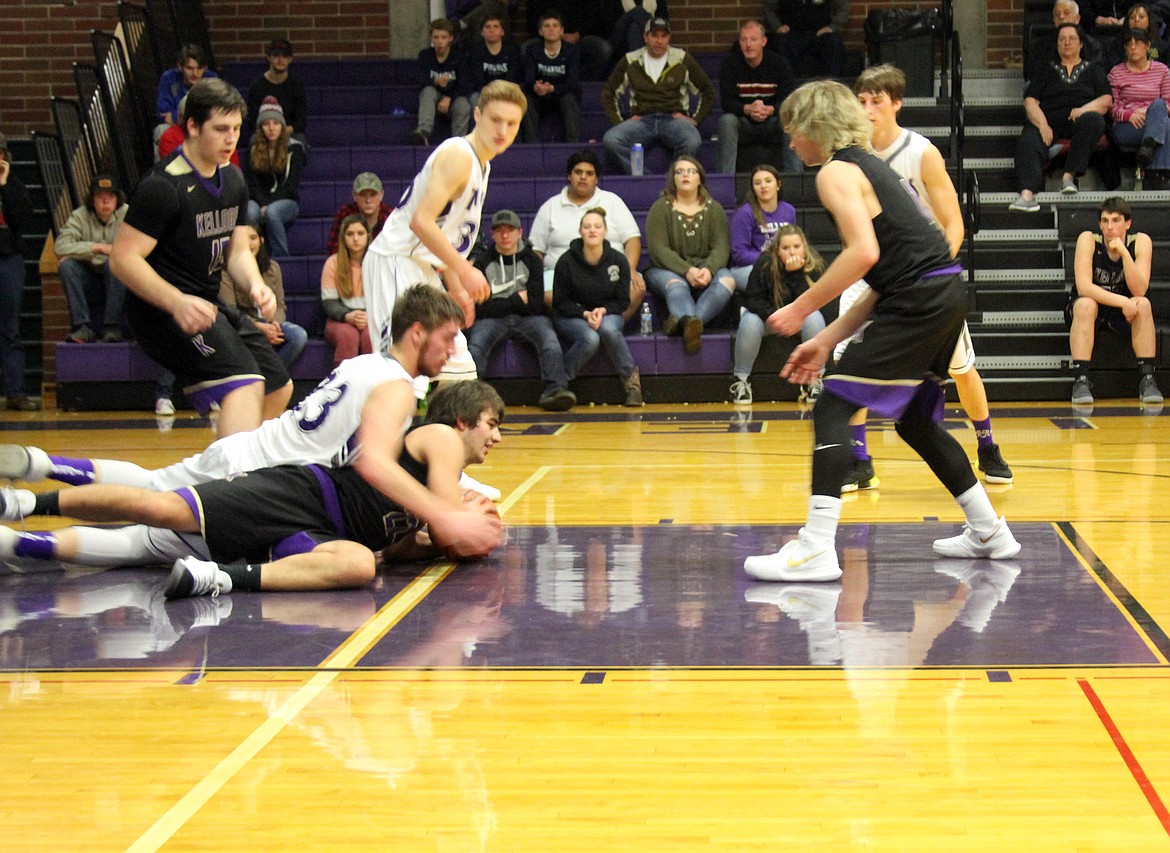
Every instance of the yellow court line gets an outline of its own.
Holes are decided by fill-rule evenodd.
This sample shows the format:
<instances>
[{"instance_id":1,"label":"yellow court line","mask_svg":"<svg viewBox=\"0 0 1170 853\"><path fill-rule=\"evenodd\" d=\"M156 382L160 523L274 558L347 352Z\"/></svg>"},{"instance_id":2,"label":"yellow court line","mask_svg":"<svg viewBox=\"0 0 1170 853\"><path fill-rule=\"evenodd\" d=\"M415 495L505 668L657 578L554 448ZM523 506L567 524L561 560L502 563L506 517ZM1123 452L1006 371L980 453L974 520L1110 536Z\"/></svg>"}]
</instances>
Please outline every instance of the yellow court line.
<instances>
[{"instance_id":1,"label":"yellow court line","mask_svg":"<svg viewBox=\"0 0 1170 853\"><path fill-rule=\"evenodd\" d=\"M337 669L316 674L228 755L137 839L127 851L156 851L177 832L225 785L341 674L342 669L351 666L441 582L454 568L453 562L428 568L423 572L385 606L322 664Z\"/></svg>"},{"instance_id":2,"label":"yellow court line","mask_svg":"<svg viewBox=\"0 0 1170 853\"><path fill-rule=\"evenodd\" d=\"M513 506L534 486L552 470L552 466L542 466L512 492L500 503L499 508L500 514L502 515Z\"/></svg>"}]
</instances>

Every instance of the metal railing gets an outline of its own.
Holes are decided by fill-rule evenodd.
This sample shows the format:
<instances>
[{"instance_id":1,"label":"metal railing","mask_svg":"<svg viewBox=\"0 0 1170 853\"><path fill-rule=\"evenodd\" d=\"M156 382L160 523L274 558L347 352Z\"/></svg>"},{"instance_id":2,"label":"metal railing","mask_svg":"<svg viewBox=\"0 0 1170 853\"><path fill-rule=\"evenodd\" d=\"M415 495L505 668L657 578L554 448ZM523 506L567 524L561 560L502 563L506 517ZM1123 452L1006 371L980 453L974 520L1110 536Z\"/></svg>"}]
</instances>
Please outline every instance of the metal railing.
<instances>
[{"instance_id":1,"label":"metal railing","mask_svg":"<svg viewBox=\"0 0 1170 853\"><path fill-rule=\"evenodd\" d=\"M66 181L75 204L79 204L97 171L93 140L83 120L80 104L76 100L54 97L50 105L57 137L60 141L66 176Z\"/></svg>"},{"instance_id":2,"label":"metal railing","mask_svg":"<svg viewBox=\"0 0 1170 853\"><path fill-rule=\"evenodd\" d=\"M72 211L80 203L70 187L61 140L57 134L38 131L32 131L31 136L33 141L36 160L50 216L50 224L54 238L58 235Z\"/></svg>"},{"instance_id":3,"label":"metal railing","mask_svg":"<svg viewBox=\"0 0 1170 853\"><path fill-rule=\"evenodd\" d=\"M141 105L132 86L131 78L122 43L113 33L91 30L91 37L99 79L112 111L110 117L115 130L115 144L122 148L125 161L131 172L123 175L125 188L131 192L137 184L138 179L155 161L151 148L152 126L142 112Z\"/></svg>"}]
</instances>

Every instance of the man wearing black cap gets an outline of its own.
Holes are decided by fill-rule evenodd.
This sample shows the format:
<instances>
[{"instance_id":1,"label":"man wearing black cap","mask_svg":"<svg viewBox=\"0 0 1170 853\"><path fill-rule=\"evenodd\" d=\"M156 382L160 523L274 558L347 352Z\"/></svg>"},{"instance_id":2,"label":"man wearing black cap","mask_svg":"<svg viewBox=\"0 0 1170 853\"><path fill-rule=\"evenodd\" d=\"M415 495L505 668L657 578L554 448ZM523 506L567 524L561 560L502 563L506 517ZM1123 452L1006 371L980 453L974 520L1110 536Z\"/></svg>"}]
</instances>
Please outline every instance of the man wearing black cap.
<instances>
[{"instance_id":1,"label":"man wearing black cap","mask_svg":"<svg viewBox=\"0 0 1170 853\"><path fill-rule=\"evenodd\" d=\"M288 38L278 37L270 41L266 49L266 55L269 67L265 73L251 84L247 93L248 133L249 137L256 125L255 119L266 97L275 97L283 110L286 124L303 143L307 125L307 105L305 89L299 80L289 74L289 67L293 60L293 50Z\"/></svg>"},{"instance_id":2,"label":"man wearing black cap","mask_svg":"<svg viewBox=\"0 0 1170 853\"><path fill-rule=\"evenodd\" d=\"M41 406L27 397L24 388L24 355L19 335L21 307L25 278L24 246L21 234L23 226L31 220L33 213L30 197L24 185L11 171L7 137L0 132L0 377L8 411L35 411Z\"/></svg>"},{"instance_id":3,"label":"man wearing black cap","mask_svg":"<svg viewBox=\"0 0 1170 853\"><path fill-rule=\"evenodd\" d=\"M93 179L84 204L74 210L57 236L54 247L59 262L58 268L70 315L71 329L65 340L71 343L90 343L97 337L90 325L89 301L104 302L103 323L99 330L104 342L118 342L122 340L121 327L125 297L124 287L111 273L108 261L115 235L128 209L120 186L114 175L100 174Z\"/></svg>"},{"instance_id":4,"label":"man wearing black cap","mask_svg":"<svg viewBox=\"0 0 1170 853\"><path fill-rule=\"evenodd\" d=\"M657 143L671 149L673 159L685 154L697 156L702 141L698 126L714 106L716 94L714 85L695 59L684 50L670 45L671 27L665 18L655 17L646 22L643 35L645 46L621 57L602 89L602 105L613 126L603 137L604 146L621 164L626 174L630 173L630 149L636 142L644 147ZM629 96L629 115L623 120L620 101L627 92ZM691 94L699 95L698 105L692 114L690 107Z\"/></svg>"}]
</instances>

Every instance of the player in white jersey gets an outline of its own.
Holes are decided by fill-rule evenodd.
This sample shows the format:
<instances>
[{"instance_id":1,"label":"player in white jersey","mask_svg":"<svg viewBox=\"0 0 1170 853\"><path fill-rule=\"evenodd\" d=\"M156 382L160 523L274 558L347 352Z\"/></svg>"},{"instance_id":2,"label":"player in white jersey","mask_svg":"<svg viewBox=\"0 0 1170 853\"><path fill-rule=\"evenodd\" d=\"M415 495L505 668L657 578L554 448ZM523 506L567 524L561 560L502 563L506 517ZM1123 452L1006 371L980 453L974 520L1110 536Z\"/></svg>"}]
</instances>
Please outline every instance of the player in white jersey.
<instances>
[{"instance_id":1,"label":"player in white jersey","mask_svg":"<svg viewBox=\"0 0 1170 853\"><path fill-rule=\"evenodd\" d=\"M958 256L965 234L959 200L940 152L928 139L899 125L897 120L905 89L905 77L902 71L888 63L867 68L855 81L854 90L873 127L873 145L875 154L912 185L920 202L942 229L953 256ZM968 328L965 323L948 369L963 407L974 424L978 446L979 467L988 483L1011 483L1014 476L993 439L986 390L974 363L974 353ZM852 420L855 457L853 473L844 491L876 487L877 481L866 449L865 430L866 409L860 409ZM841 296L841 313L868 286L859 281ZM847 341L838 347L838 357Z\"/></svg>"},{"instance_id":2,"label":"player in white jersey","mask_svg":"<svg viewBox=\"0 0 1170 853\"><path fill-rule=\"evenodd\" d=\"M468 135L447 140L434 150L367 251L363 265L363 279L370 330L376 350L390 345L388 330L395 302L406 290L423 284L446 288L466 312L468 326L474 319L474 304L490 297L490 288L484 276L467 258L478 234L490 171L490 160L507 149L514 140L527 106L525 96L517 85L500 79L485 86L475 111L475 129ZM446 364L440 378L446 380L474 379L477 373L462 333L458 334L456 353Z\"/></svg>"}]
</instances>

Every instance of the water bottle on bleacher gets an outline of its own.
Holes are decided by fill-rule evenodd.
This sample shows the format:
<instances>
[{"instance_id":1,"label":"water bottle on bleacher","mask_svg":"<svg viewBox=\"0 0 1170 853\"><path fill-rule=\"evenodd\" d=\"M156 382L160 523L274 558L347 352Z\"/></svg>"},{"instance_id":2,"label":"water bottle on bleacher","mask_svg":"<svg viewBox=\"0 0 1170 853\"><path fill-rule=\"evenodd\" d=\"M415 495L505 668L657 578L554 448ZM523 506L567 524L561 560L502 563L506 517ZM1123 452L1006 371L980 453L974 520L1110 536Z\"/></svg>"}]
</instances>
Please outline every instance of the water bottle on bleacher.
<instances>
[{"instance_id":1,"label":"water bottle on bleacher","mask_svg":"<svg viewBox=\"0 0 1170 853\"><path fill-rule=\"evenodd\" d=\"M648 302L644 302L641 310L640 321L640 334L643 336L650 336L653 331L651 310Z\"/></svg>"},{"instance_id":2,"label":"water bottle on bleacher","mask_svg":"<svg viewBox=\"0 0 1170 853\"><path fill-rule=\"evenodd\" d=\"M630 167L631 175L636 176L642 176L644 172L644 149L642 143L633 143L630 149Z\"/></svg>"}]
</instances>

